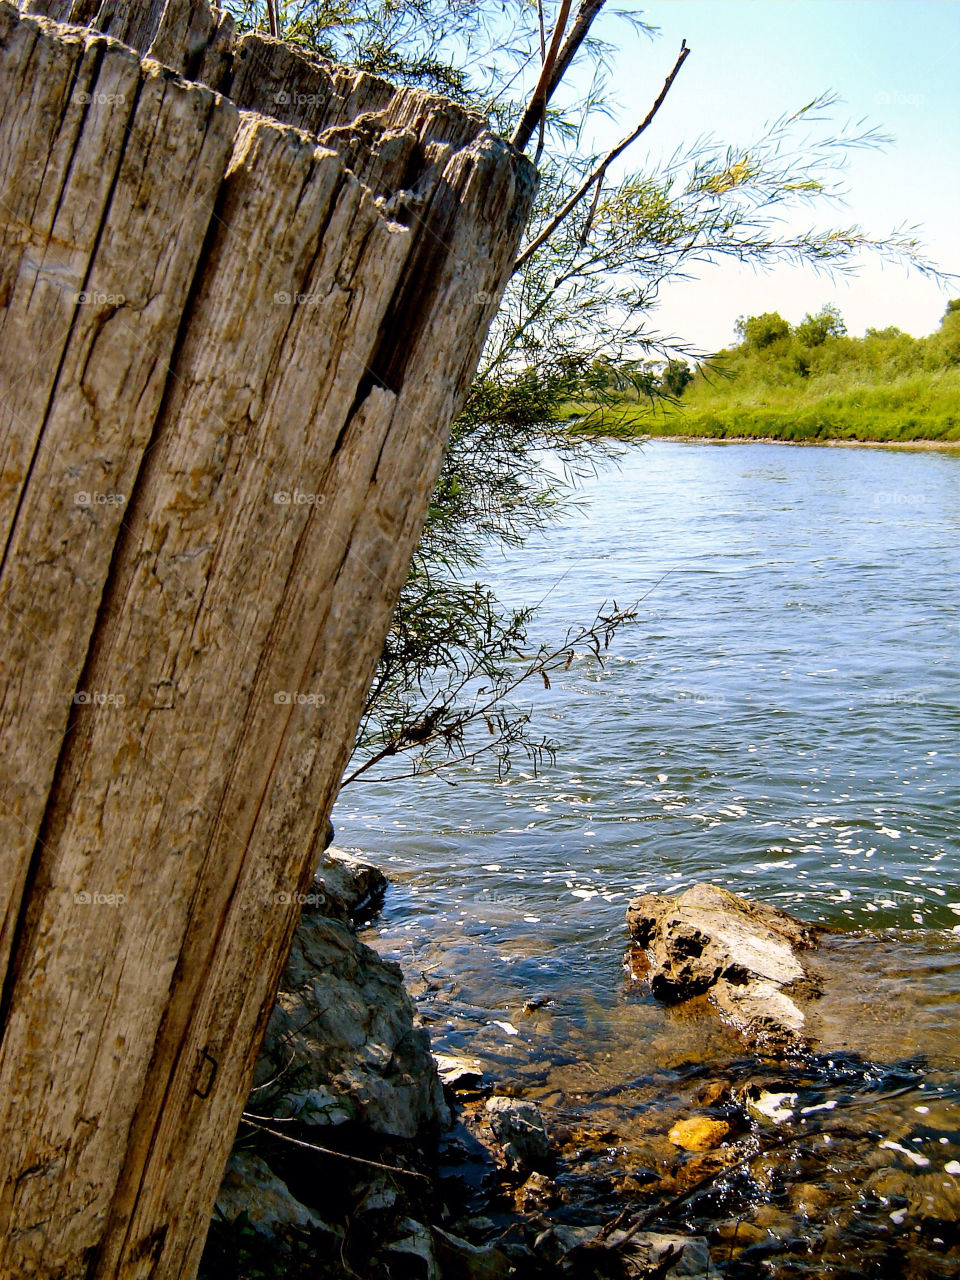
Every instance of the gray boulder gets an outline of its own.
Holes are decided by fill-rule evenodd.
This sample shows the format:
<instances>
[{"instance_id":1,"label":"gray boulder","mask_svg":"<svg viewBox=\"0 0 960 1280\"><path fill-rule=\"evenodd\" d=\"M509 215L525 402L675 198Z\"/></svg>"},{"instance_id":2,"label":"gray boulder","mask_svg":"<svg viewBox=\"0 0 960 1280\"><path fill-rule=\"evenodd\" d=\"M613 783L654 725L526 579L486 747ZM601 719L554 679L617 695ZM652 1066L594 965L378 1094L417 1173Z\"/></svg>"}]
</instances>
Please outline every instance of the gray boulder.
<instances>
[{"instance_id":1,"label":"gray boulder","mask_svg":"<svg viewBox=\"0 0 960 1280\"><path fill-rule=\"evenodd\" d=\"M496 1096L488 1099L485 1108L493 1133L502 1150L508 1165L516 1170L549 1170L552 1164L552 1153L544 1121L537 1107L532 1102L501 1096Z\"/></svg>"},{"instance_id":2,"label":"gray boulder","mask_svg":"<svg viewBox=\"0 0 960 1280\"><path fill-rule=\"evenodd\" d=\"M749 901L717 886L700 883L676 897L654 894L643 895L630 902L626 918L635 942L648 953L651 990L663 1000L680 1001L705 992L727 1021L752 1040L770 1044L802 1044L806 1024L805 1003L820 993L819 981L804 954L816 946L819 930L781 911Z\"/></svg>"},{"instance_id":3,"label":"gray boulder","mask_svg":"<svg viewBox=\"0 0 960 1280\"><path fill-rule=\"evenodd\" d=\"M372 864L346 851L330 847L323 854L311 888L303 907L304 915L317 915L348 921L370 919L382 902L387 883L383 873Z\"/></svg>"},{"instance_id":4,"label":"gray boulder","mask_svg":"<svg viewBox=\"0 0 960 1280\"><path fill-rule=\"evenodd\" d=\"M669 1279L706 1280L713 1274L708 1244L705 1238L650 1232L643 1232L633 1237L621 1251L621 1256L629 1257L641 1274L661 1274L664 1270ZM613 1232L609 1238L610 1247L616 1248L625 1236L625 1232Z\"/></svg>"},{"instance_id":5,"label":"gray boulder","mask_svg":"<svg viewBox=\"0 0 960 1280\"><path fill-rule=\"evenodd\" d=\"M324 1222L319 1215L296 1199L282 1180L278 1178L261 1158L247 1151L235 1151L229 1159L217 1198L216 1211L226 1221L233 1222L244 1216L257 1233L269 1237L284 1235L290 1226L309 1235L316 1233L331 1237L343 1234Z\"/></svg>"},{"instance_id":6,"label":"gray boulder","mask_svg":"<svg viewBox=\"0 0 960 1280\"><path fill-rule=\"evenodd\" d=\"M424 1130L443 1129L451 1122L426 1030L414 1026L414 1006L405 989L400 968L358 940L347 924L312 912L301 917L255 1073L250 1110L321 1127L352 1121L380 1136L411 1139Z\"/></svg>"}]
</instances>

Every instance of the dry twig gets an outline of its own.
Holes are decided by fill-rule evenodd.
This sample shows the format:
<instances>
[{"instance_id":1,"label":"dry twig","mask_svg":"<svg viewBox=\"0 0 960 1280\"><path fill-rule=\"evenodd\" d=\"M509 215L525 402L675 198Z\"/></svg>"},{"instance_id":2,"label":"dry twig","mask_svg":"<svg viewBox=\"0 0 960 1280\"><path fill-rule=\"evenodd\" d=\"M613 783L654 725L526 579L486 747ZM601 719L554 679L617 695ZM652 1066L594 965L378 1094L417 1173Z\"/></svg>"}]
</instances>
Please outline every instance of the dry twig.
<instances>
[{"instance_id":1,"label":"dry twig","mask_svg":"<svg viewBox=\"0 0 960 1280\"><path fill-rule=\"evenodd\" d=\"M599 197L599 187L609 166L645 132L657 114L666 98L680 69L691 51L684 39L676 63L665 81L660 93L645 117L637 127L610 151L606 155L562 206L539 234L520 254L514 266L515 274L543 244L550 239L557 229L583 199L596 182L598 189L588 224L595 212Z\"/></svg>"}]
</instances>

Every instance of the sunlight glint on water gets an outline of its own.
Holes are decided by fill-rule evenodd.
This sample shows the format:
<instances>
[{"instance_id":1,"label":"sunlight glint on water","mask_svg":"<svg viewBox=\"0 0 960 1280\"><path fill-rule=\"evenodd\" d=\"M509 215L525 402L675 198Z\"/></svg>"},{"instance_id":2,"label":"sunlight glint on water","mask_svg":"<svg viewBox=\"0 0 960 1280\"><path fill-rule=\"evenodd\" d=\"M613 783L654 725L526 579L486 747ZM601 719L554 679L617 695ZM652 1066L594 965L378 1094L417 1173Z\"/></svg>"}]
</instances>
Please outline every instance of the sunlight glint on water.
<instances>
[{"instance_id":1,"label":"sunlight glint on water","mask_svg":"<svg viewBox=\"0 0 960 1280\"><path fill-rule=\"evenodd\" d=\"M960 649L960 453L655 442L630 452L585 486L586 509L518 552L491 556L487 577L503 599L519 605L546 596L539 630L555 637L614 597L622 605L655 588L640 605L640 623L616 638L603 671L581 659L547 691L538 686L526 692L544 732L561 745L557 762L535 774L521 760L503 783L482 769L460 770L447 781L361 782L345 792L334 815L338 843L380 861L394 882L381 929L381 947L409 959L428 943L461 949L460 973L549 992L572 986L611 1000L619 989L626 900L638 890L676 890L705 878L807 917L854 930L924 930L939 949L960 942L960 715L957 698Z\"/></svg>"}]
</instances>

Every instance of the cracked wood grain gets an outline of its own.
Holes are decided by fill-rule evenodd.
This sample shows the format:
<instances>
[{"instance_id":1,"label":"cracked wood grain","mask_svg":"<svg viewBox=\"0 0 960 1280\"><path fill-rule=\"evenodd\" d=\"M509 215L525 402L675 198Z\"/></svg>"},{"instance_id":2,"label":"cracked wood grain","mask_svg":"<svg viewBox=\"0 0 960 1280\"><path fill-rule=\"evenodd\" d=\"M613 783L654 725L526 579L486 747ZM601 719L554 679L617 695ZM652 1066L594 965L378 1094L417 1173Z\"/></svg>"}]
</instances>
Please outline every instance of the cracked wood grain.
<instances>
[{"instance_id":1,"label":"cracked wood grain","mask_svg":"<svg viewBox=\"0 0 960 1280\"><path fill-rule=\"evenodd\" d=\"M0 1274L89 1280L191 1277L297 918L296 893L307 886L383 639L424 518L450 422L460 406L513 259L534 189L530 165L452 104L308 59L274 42L233 46L219 68L241 97L238 105L96 34L17 14L0 0L0 156L9 162L0 258L0 440L7 555L0 578L6 817L6 969L0 1031ZM158 2L139 16L119 3L110 11L126 35L154 53L174 10ZM309 131L264 114L277 85L314 85ZM184 6L189 59L205 64L224 27ZM99 107L113 85L114 112L73 111L76 85ZM90 510L64 499L79 490L125 496ZM111 301L67 304L61 279ZM18 380L27 350L35 368Z\"/></svg>"}]
</instances>

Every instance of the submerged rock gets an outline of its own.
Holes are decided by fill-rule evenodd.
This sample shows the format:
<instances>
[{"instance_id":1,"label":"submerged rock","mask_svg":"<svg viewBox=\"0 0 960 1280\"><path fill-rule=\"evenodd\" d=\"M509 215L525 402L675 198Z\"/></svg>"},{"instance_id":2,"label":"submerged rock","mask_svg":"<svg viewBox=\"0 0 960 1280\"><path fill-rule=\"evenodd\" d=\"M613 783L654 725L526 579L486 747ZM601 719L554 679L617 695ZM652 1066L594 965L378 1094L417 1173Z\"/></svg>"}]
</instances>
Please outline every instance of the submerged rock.
<instances>
[{"instance_id":1,"label":"submerged rock","mask_svg":"<svg viewBox=\"0 0 960 1280\"><path fill-rule=\"evenodd\" d=\"M649 1231L637 1234L628 1243L629 1257L642 1274L657 1274L689 1280L708 1280L711 1274L711 1259L707 1241L703 1238ZM610 1237L611 1247L616 1248L625 1232L613 1232Z\"/></svg>"},{"instance_id":2,"label":"submerged rock","mask_svg":"<svg viewBox=\"0 0 960 1280\"><path fill-rule=\"evenodd\" d=\"M801 1043L806 1024L803 1002L819 994L819 983L801 954L817 946L818 929L782 912L747 900L711 884L699 884L676 897L654 894L639 896L628 905L627 922L636 943L646 950L650 966L648 976L653 993L665 1000L678 1001L706 993L727 1021L751 1039L777 1043Z\"/></svg>"},{"instance_id":3,"label":"submerged rock","mask_svg":"<svg viewBox=\"0 0 960 1280\"><path fill-rule=\"evenodd\" d=\"M796 1091L770 1089L751 1082L739 1090L738 1094L741 1104L751 1118L762 1124L781 1124L792 1119L798 1104L798 1095Z\"/></svg>"},{"instance_id":4,"label":"submerged rock","mask_svg":"<svg viewBox=\"0 0 960 1280\"><path fill-rule=\"evenodd\" d=\"M495 1136L510 1167L520 1170L548 1171L552 1165L552 1153L544 1122L538 1108L532 1102L496 1095L487 1101L485 1109Z\"/></svg>"},{"instance_id":5,"label":"submerged rock","mask_svg":"<svg viewBox=\"0 0 960 1280\"><path fill-rule=\"evenodd\" d=\"M529 1176L515 1192L514 1201L521 1213L535 1211L550 1207L560 1199L560 1193L556 1183L542 1173L533 1172Z\"/></svg>"},{"instance_id":6,"label":"submerged rock","mask_svg":"<svg viewBox=\"0 0 960 1280\"><path fill-rule=\"evenodd\" d=\"M689 1151L710 1151L717 1147L734 1132L734 1127L729 1121L702 1116L696 1116L678 1121L669 1131L668 1136L671 1143Z\"/></svg>"},{"instance_id":7,"label":"submerged rock","mask_svg":"<svg viewBox=\"0 0 960 1280\"><path fill-rule=\"evenodd\" d=\"M701 1237L648 1231L638 1232L620 1229L607 1233L602 1227L578 1227L556 1222L536 1238L535 1249L540 1260L564 1274L583 1277L620 1276L644 1276L691 1280L709 1280L711 1273L711 1258L706 1240Z\"/></svg>"}]
</instances>

